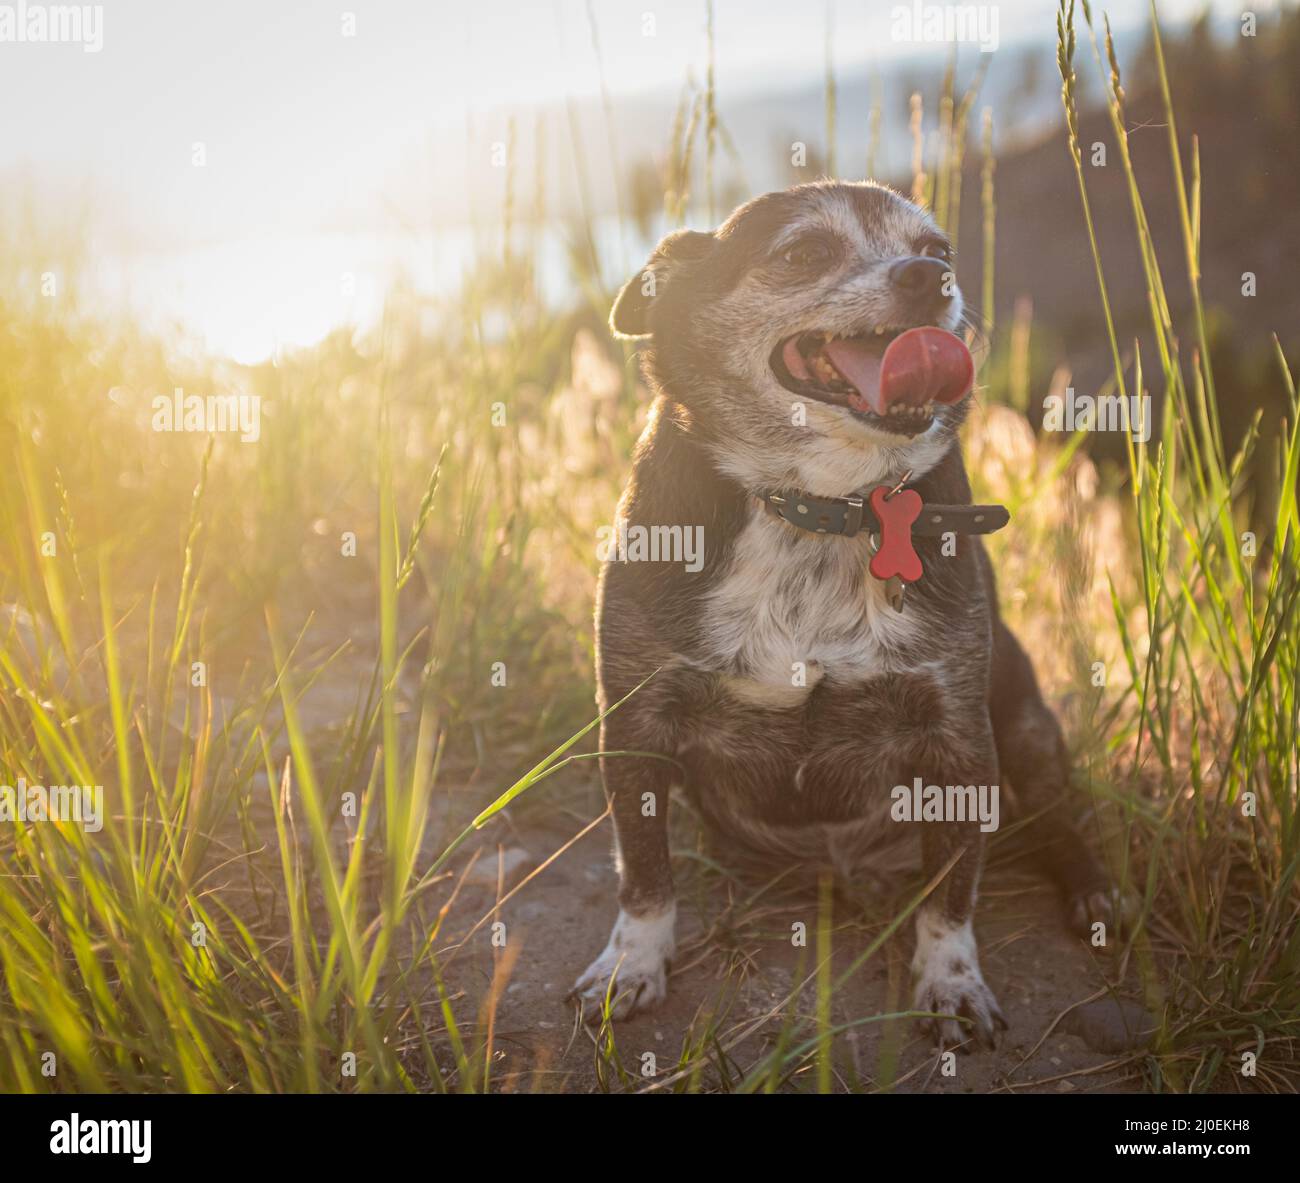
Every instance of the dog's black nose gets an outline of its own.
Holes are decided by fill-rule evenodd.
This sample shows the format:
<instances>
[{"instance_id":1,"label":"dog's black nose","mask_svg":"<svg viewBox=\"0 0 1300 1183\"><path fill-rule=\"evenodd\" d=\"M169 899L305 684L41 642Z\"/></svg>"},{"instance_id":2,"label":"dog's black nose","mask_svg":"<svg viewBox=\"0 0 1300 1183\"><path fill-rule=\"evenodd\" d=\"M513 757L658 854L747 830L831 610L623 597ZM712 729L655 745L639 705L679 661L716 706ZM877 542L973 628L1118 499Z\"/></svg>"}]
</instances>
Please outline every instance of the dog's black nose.
<instances>
[{"instance_id":1,"label":"dog's black nose","mask_svg":"<svg viewBox=\"0 0 1300 1183\"><path fill-rule=\"evenodd\" d=\"M925 256L918 256L898 260L890 267L890 279L900 293L912 299L936 306L951 299L951 291L945 291L946 281L951 269L950 264L943 260Z\"/></svg>"}]
</instances>

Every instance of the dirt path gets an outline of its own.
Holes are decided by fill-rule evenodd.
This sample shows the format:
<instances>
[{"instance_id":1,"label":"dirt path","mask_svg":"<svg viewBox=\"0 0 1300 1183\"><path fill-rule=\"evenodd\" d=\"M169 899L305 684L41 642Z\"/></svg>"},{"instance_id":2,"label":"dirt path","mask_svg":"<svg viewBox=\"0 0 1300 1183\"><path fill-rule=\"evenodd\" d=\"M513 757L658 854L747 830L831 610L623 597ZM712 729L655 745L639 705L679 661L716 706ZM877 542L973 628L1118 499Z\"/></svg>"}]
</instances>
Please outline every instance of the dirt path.
<instances>
[{"instance_id":1,"label":"dirt path","mask_svg":"<svg viewBox=\"0 0 1300 1183\"><path fill-rule=\"evenodd\" d=\"M686 885L681 903L679 958L671 979L669 999L656 1010L615 1025L614 1044L630 1076L621 1082L590 1032L574 1028L572 1008L563 999L574 977L601 948L617 910L607 820L510 897L493 919L504 923L495 948L490 921L453 957L447 978L471 999L486 995L497 963L509 968L496 1016L492 1076L497 1088L528 1091L670 1087L685 1042L712 1028L728 1051L727 1064L737 1078L771 1051L790 1015L809 1016L815 993L810 986L793 1005L781 1005L814 965L813 949L793 947L790 927L801 920L807 927L809 947L815 944L817 900L797 898L757 909L740 909L724 884ZM836 1037L835 1087L873 1090L893 1079L895 1091L955 1092L1133 1090L1140 1086L1133 1066L1116 1064L1124 1057L1099 1053L1062 1025L1043 1038L1061 1013L1102 989L1111 961L1065 932L1056 896L1043 881L1012 867L989 874L976 918L985 977L999 998L1011 1026L997 1052L955 1056L946 1067L906 1019L865 1024ZM833 1024L908 1009L909 923L834 995ZM446 931L452 944L493 907L497 892L487 885L463 886L448 917ZM854 909L846 903L835 910L835 974L842 973L882 926L840 920ZM544 858L569 836L537 831L519 834L529 850ZM724 1087L716 1055L695 1084L708 1088ZM484 849L476 874L495 875L496 847ZM785 1086L811 1090L815 1081L807 1074ZM791 1046L811 1037L809 1025L788 1038Z\"/></svg>"},{"instance_id":2,"label":"dirt path","mask_svg":"<svg viewBox=\"0 0 1300 1183\"><path fill-rule=\"evenodd\" d=\"M577 1026L565 996L576 976L602 948L617 910L608 817L550 861L600 809L601 795L595 777L568 777L538 790L491 824L469 876L457 885L474 852L462 851L425 903L427 919L451 899L434 948L468 1045L487 1029L481 1004L498 978L490 1084L498 1090L583 1092L604 1089L731 1088L780 1044L794 1047L813 1037L814 986L803 986L816 963L817 899L807 893L781 897L735 880L696 855L694 822L679 817L673 832L679 895L679 950L667 1001L654 1011L614 1025L612 1054L607 1036ZM1138 1090L1142 1082L1133 1053L1098 1051L1073 1031L1078 1013L1058 1022L1063 1013L1105 990L1113 959L1066 932L1056 892L1018 857L996 845L975 918L983 971L1010 1024L997 1050L943 1059L916 1033L911 1019L862 1021L910 1009L911 920L833 994L832 1025L857 1024L835 1037L833 1086L839 1089L946 1092ZM833 915L834 977L843 973L881 931L917 885L900 884L898 901L837 901ZM421 864L430 866L445 844L510 778L507 773L449 792L436 788ZM301 713L319 738L331 733L354 705L363 669L352 679L326 678L304 696ZM264 840L275 833L264 787L253 796L252 823ZM506 851L505 893L537 869L497 910L497 852ZM1102 1000L1102 1027L1124 1044L1114 1002ZM779 1086L806 1091L817 1087L808 1065ZM802 923L808 936L802 948L792 941L793 926ZM335 835L344 858L348 834L340 824ZM682 1080L683 1048L696 1073ZM267 865L267 882L274 883L280 871Z\"/></svg>"}]
</instances>

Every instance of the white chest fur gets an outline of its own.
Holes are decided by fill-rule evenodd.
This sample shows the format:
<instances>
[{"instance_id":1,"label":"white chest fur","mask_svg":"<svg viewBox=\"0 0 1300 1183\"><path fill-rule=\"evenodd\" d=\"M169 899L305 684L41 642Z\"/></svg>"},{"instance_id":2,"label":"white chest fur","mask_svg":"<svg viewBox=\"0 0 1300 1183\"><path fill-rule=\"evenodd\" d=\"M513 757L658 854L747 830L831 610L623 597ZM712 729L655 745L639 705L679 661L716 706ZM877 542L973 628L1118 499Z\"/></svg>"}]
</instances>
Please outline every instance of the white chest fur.
<instances>
[{"instance_id":1,"label":"white chest fur","mask_svg":"<svg viewBox=\"0 0 1300 1183\"><path fill-rule=\"evenodd\" d=\"M866 534L853 538L806 535L755 506L735 545L727 568L706 601L704 616L707 667L727 675L732 692L743 699L773 705L798 705L823 678L851 685L897 668L902 651L916 636L916 623L906 612L896 612L885 598L884 585L869 575L870 546Z\"/></svg>"}]
</instances>

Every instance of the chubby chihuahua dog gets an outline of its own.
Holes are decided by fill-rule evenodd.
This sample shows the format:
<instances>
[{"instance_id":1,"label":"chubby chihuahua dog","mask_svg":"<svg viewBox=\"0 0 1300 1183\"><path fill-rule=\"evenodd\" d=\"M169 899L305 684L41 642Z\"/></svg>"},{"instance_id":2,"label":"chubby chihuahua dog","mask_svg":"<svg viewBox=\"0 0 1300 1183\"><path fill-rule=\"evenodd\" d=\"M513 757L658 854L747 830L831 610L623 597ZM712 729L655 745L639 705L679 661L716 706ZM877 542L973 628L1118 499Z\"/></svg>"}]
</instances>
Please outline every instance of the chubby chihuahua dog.
<instances>
[{"instance_id":1,"label":"chubby chihuahua dog","mask_svg":"<svg viewBox=\"0 0 1300 1183\"><path fill-rule=\"evenodd\" d=\"M1006 520L1002 508L973 506L958 439L973 379L949 242L926 211L877 184L818 182L764 195L739 208L713 233L670 234L618 296L610 320L616 334L648 339L645 372L657 396L617 513L623 546L603 566L597 610L599 704L603 711L626 698L602 723L602 751L602 774L616 829L621 908L607 945L573 988L585 1015L599 1013L609 992L617 1018L665 997L676 915L667 833L669 790L679 785L725 843L776 868L822 869L859 888L894 880L916 868L937 884L918 910L913 968L923 1028L942 1045L994 1044L1006 1021L980 969L972 923L987 823L961 802L1008 780L1030 814L1033 843L1064 892L1073 924L1112 923L1112 896L1098 864L1056 809L1069 784L1065 745L1021 646L999 617L992 568L978 535ZM668 543L697 538L694 562ZM910 810L913 785L935 809Z\"/></svg>"}]
</instances>

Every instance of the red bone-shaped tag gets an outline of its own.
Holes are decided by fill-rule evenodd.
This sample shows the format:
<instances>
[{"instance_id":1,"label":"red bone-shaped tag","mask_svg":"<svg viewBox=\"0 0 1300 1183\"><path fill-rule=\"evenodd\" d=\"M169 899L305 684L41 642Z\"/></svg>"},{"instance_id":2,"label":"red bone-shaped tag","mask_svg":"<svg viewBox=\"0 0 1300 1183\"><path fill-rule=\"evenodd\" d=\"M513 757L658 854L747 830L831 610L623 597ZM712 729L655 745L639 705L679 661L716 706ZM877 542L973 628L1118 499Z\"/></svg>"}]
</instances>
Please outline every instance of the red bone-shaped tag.
<instances>
[{"instance_id":1,"label":"red bone-shaped tag","mask_svg":"<svg viewBox=\"0 0 1300 1183\"><path fill-rule=\"evenodd\" d=\"M921 513L923 506L922 498L915 490L902 489L890 496L891 486L881 485L871 491L870 504L880 524L880 543L868 566L872 576L883 581L895 576L907 583L918 581L923 572L921 562L912 545L911 526Z\"/></svg>"}]
</instances>

